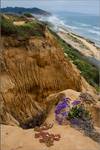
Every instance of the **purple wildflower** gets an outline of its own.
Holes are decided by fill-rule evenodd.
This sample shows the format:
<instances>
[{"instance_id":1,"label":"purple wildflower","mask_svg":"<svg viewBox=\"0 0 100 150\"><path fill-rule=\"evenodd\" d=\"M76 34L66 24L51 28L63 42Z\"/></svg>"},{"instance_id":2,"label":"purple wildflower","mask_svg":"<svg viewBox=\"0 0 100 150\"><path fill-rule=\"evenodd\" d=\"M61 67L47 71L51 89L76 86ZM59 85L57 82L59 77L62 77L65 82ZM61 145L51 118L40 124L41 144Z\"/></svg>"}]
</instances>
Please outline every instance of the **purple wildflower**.
<instances>
[{"instance_id":1,"label":"purple wildflower","mask_svg":"<svg viewBox=\"0 0 100 150\"><path fill-rule=\"evenodd\" d=\"M56 115L56 121L57 121L59 125L61 125L63 121L63 117L59 115Z\"/></svg>"},{"instance_id":2,"label":"purple wildflower","mask_svg":"<svg viewBox=\"0 0 100 150\"><path fill-rule=\"evenodd\" d=\"M69 98L64 98L63 100L67 102L71 99Z\"/></svg>"},{"instance_id":3,"label":"purple wildflower","mask_svg":"<svg viewBox=\"0 0 100 150\"><path fill-rule=\"evenodd\" d=\"M80 104L81 101L77 100L76 99L73 103L72 101L72 105L75 106L79 104Z\"/></svg>"},{"instance_id":4,"label":"purple wildflower","mask_svg":"<svg viewBox=\"0 0 100 150\"><path fill-rule=\"evenodd\" d=\"M66 115L67 117L69 112L62 112L62 114L61 112L62 116L66 117Z\"/></svg>"},{"instance_id":5,"label":"purple wildflower","mask_svg":"<svg viewBox=\"0 0 100 150\"><path fill-rule=\"evenodd\" d=\"M79 120L76 118L74 118L70 120L71 124L75 125L79 125Z\"/></svg>"},{"instance_id":6,"label":"purple wildflower","mask_svg":"<svg viewBox=\"0 0 100 150\"><path fill-rule=\"evenodd\" d=\"M62 101L64 102L58 103L57 107L56 105L55 113L58 114L59 114L62 109L69 107L69 105L65 102L67 101Z\"/></svg>"}]
</instances>

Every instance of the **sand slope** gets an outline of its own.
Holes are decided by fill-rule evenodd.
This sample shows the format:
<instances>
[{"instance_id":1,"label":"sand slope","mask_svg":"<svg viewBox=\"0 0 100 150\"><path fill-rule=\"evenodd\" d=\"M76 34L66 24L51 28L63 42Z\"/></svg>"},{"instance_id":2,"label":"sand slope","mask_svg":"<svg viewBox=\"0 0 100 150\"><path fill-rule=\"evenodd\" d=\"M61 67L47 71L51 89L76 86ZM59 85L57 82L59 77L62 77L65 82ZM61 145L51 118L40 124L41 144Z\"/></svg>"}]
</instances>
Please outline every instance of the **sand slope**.
<instances>
[{"instance_id":1,"label":"sand slope","mask_svg":"<svg viewBox=\"0 0 100 150\"><path fill-rule=\"evenodd\" d=\"M44 145L46 144L43 144L39 143L38 139L35 139L34 137L34 133L35 135L34 129L23 130L23 129L16 126L1 125L1 150L98 150L100 149L100 145L88 137L83 135L83 134L76 130L72 128L68 125L63 126L59 125L55 122L54 108L53 107L49 114L46 120L46 122L50 123L54 123L54 124L53 128L48 130L50 133L59 134L61 135L61 138L59 142L54 141L54 146L50 147L49 148ZM70 98L75 99L79 96L79 92L73 93L73 91L72 90L71 90L64 91L65 95L68 96L68 94Z\"/></svg>"},{"instance_id":2,"label":"sand slope","mask_svg":"<svg viewBox=\"0 0 100 150\"><path fill-rule=\"evenodd\" d=\"M2 125L1 139L1 150L99 150L100 146L95 142L89 138L85 136L84 136L78 131L68 126L63 126L55 125L51 130L51 132L56 133L60 133L61 135L61 140L59 142L55 142L53 146L49 148L44 145L45 144L40 144L38 140L34 138L34 131L33 129L25 130L22 129L17 127L12 126L8 126Z\"/></svg>"}]
</instances>

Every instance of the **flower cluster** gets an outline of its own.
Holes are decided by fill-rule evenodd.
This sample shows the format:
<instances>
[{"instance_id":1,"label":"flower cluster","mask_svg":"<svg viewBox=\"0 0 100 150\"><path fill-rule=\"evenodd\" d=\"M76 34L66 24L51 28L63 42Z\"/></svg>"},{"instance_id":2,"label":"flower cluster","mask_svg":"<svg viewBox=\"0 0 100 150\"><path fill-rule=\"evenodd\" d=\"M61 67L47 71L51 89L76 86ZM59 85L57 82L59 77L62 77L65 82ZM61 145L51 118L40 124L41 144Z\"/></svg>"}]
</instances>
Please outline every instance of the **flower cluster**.
<instances>
[{"instance_id":1,"label":"flower cluster","mask_svg":"<svg viewBox=\"0 0 100 150\"><path fill-rule=\"evenodd\" d=\"M83 99L79 97L79 100L74 100L72 103L72 100L68 98L64 98L61 102L58 103L55 109L55 118L59 125L60 123L60 125L68 123L73 127L79 130L79 131L81 130L84 134L88 136L97 142L99 142L100 144L100 133L96 132L94 126L91 115L88 110L87 110Z\"/></svg>"},{"instance_id":2,"label":"flower cluster","mask_svg":"<svg viewBox=\"0 0 100 150\"><path fill-rule=\"evenodd\" d=\"M55 109L55 115L56 121L60 124L62 124L65 120L68 115L69 110L70 106L69 103L70 99L69 98L65 98L60 102L58 103Z\"/></svg>"},{"instance_id":3,"label":"flower cluster","mask_svg":"<svg viewBox=\"0 0 100 150\"><path fill-rule=\"evenodd\" d=\"M81 112L79 112L81 107L82 101L80 100L75 100L72 102L70 98L64 98L63 100L58 103L55 109L55 118L58 123L58 124L62 125L61 124L67 123L67 120L70 120L71 123L78 124L78 120L77 119L79 116Z\"/></svg>"}]
</instances>

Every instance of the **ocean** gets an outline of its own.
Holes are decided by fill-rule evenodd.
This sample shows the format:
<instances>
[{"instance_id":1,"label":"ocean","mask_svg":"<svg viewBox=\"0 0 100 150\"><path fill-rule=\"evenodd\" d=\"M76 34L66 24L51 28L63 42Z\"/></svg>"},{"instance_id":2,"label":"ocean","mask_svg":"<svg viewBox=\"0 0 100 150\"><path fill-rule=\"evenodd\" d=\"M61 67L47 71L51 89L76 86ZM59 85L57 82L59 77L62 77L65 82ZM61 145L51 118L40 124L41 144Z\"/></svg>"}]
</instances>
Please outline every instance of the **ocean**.
<instances>
[{"instance_id":1,"label":"ocean","mask_svg":"<svg viewBox=\"0 0 100 150\"><path fill-rule=\"evenodd\" d=\"M55 27L56 28L61 27L61 26L72 31L73 32L90 40L94 42L96 42L94 43L100 47L100 16L92 15L93 14L88 15L90 14L85 14L70 12L66 12L62 11L64 12L57 12L51 16L49 17L42 18L42 20L45 20L52 23Z\"/></svg>"}]
</instances>

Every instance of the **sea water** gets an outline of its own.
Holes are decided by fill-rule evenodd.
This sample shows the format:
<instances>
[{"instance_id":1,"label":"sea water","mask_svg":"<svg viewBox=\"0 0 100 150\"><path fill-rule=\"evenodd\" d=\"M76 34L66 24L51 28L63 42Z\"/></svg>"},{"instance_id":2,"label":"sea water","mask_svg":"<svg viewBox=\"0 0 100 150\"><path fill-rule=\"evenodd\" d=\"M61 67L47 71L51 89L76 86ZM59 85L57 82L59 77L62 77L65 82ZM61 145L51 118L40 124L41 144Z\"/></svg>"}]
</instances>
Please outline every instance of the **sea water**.
<instances>
[{"instance_id":1,"label":"sea water","mask_svg":"<svg viewBox=\"0 0 100 150\"><path fill-rule=\"evenodd\" d=\"M74 31L85 37L86 37L95 42L99 44L100 44L100 16L85 14L78 13L66 12L60 12L56 14L59 19L63 20L64 24L70 28Z\"/></svg>"},{"instance_id":2,"label":"sea water","mask_svg":"<svg viewBox=\"0 0 100 150\"><path fill-rule=\"evenodd\" d=\"M86 38L94 42L100 47L100 16L90 14L86 14L70 12L63 11L61 12L57 12L48 17L42 18L43 19L47 21L52 23L56 27L61 27L61 26L72 31L77 34Z\"/></svg>"}]
</instances>

